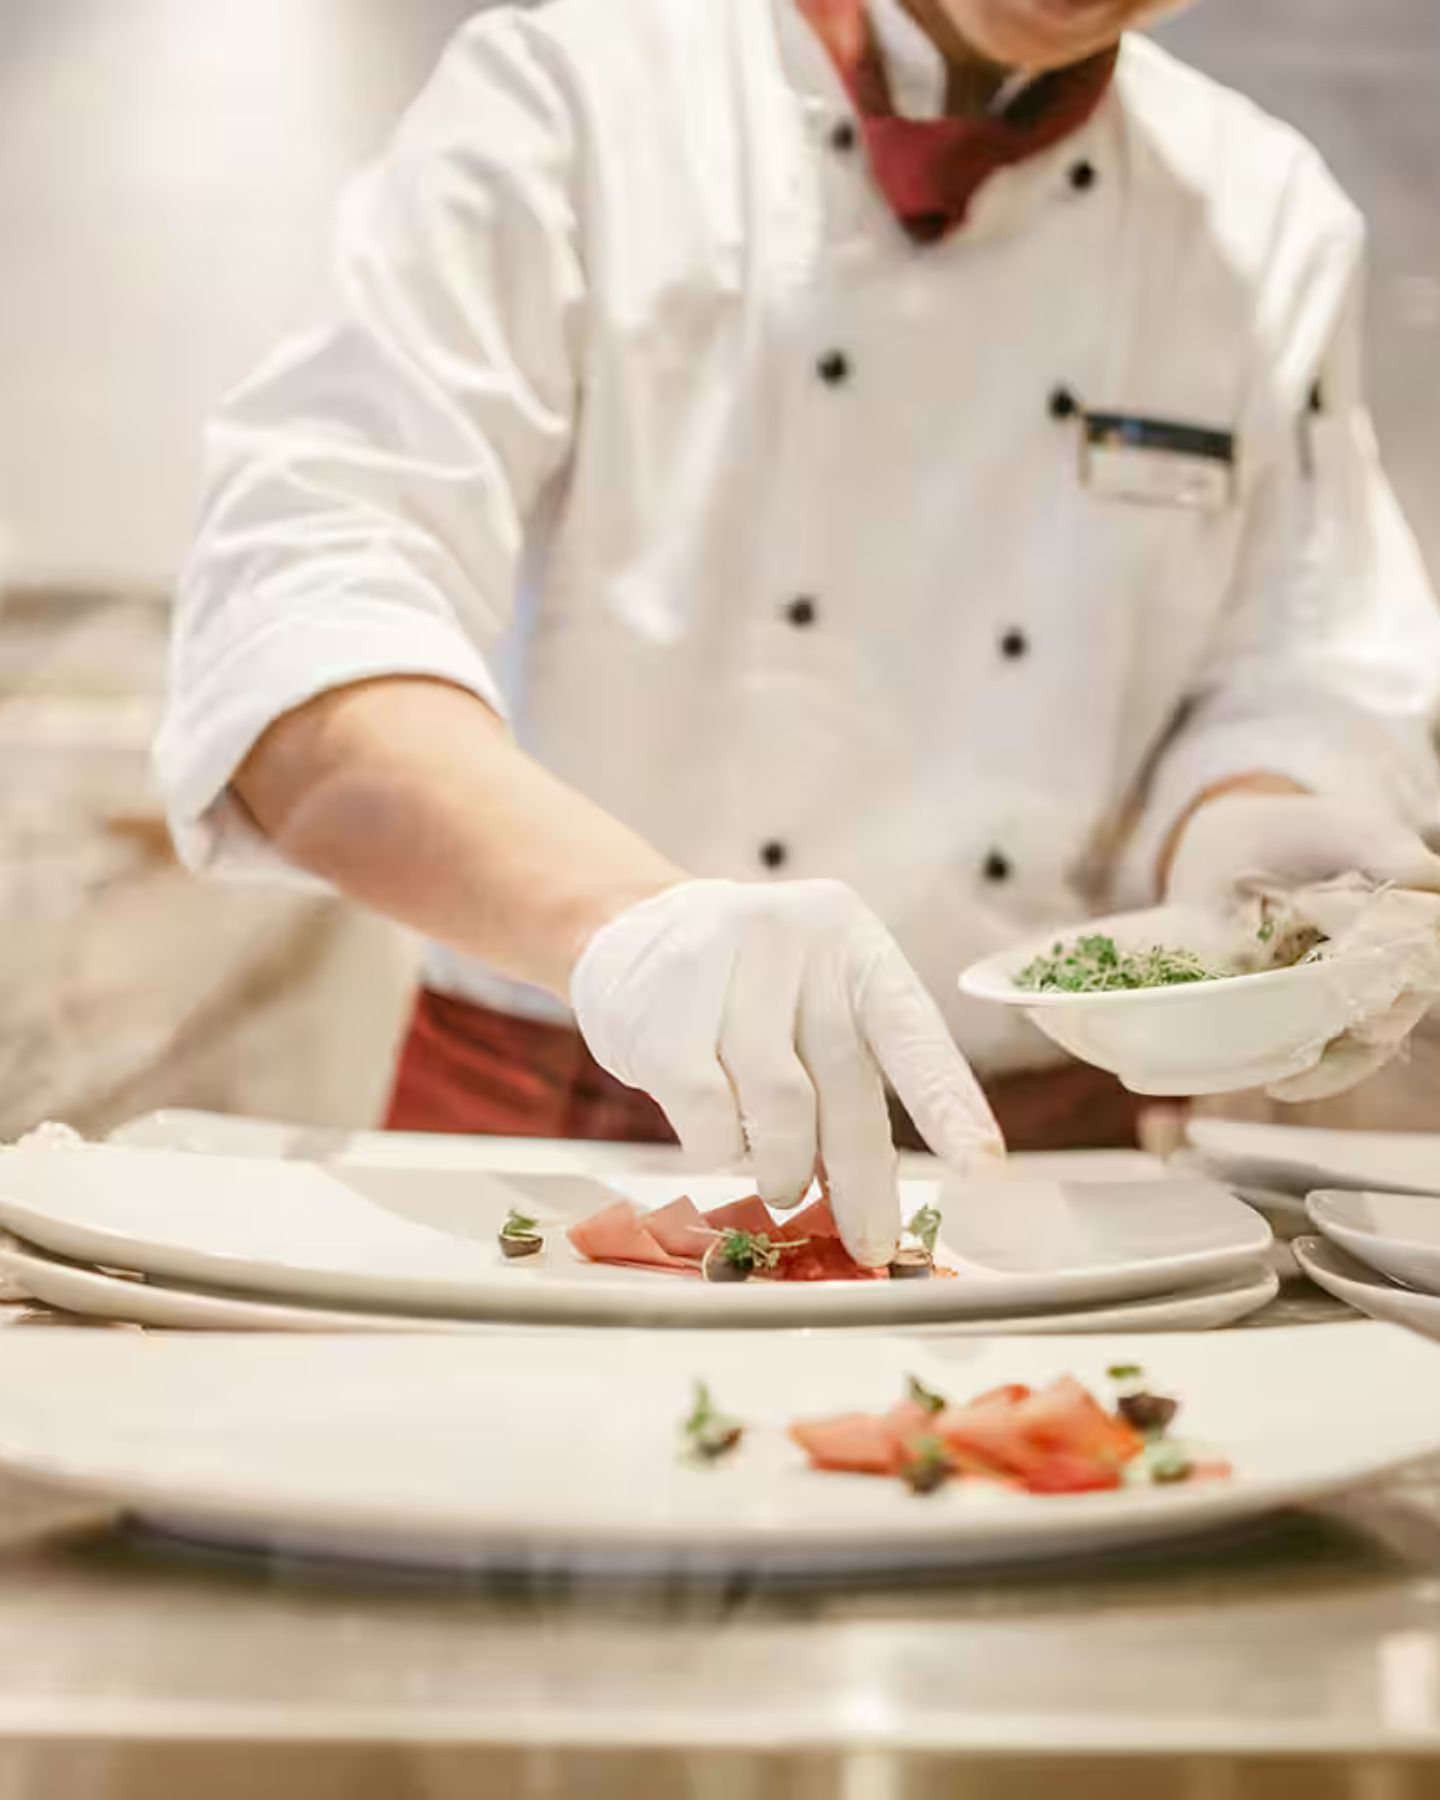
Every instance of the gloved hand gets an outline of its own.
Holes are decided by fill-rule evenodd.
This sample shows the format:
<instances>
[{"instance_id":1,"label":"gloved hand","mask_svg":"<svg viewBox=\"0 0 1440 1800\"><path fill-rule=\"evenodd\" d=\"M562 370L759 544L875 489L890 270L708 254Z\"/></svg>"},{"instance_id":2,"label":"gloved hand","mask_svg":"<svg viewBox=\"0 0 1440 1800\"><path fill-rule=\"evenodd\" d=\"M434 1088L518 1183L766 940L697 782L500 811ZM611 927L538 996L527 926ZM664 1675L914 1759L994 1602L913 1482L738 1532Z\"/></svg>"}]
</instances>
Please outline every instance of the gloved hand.
<instances>
[{"instance_id":1,"label":"gloved hand","mask_svg":"<svg viewBox=\"0 0 1440 1800\"><path fill-rule=\"evenodd\" d=\"M692 879L633 906L600 929L577 960L570 996L581 1032L597 1060L614 1076L656 1098L691 1156L713 1166L736 1165L748 1155L761 1197L780 1208L798 1203L822 1161L838 1227L851 1255L868 1266L881 1266L892 1257L900 1231L896 1164L882 1077L887 1077L932 1149L954 1167L1003 1154L1003 1141L991 1111L935 1005L884 926L848 887L826 879L765 885Z\"/></svg>"},{"instance_id":2,"label":"gloved hand","mask_svg":"<svg viewBox=\"0 0 1440 1800\"><path fill-rule=\"evenodd\" d=\"M1175 901L1212 906L1225 904L1236 892L1265 887L1299 888L1356 871L1376 884L1440 891L1440 860L1405 822L1359 803L1302 794L1270 795L1235 793L1203 804L1185 827L1171 863L1167 896Z\"/></svg>"},{"instance_id":3,"label":"gloved hand","mask_svg":"<svg viewBox=\"0 0 1440 1800\"><path fill-rule=\"evenodd\" d=\"M1203 805L1185 828L1172 862L1168 886L1170 900L1220 908L1249 890L1307 888L1354 871L1378 886L1440 893L1440 860L1402 820L1357 803L1306 795L1233 795ZM1440 992L1440 946L1433 921L1439 909L1396 894L1359 929L1383 935L1392 928L1407 938L1376 972L1376 986L1347 1031L1317 1050L1314 1065L1267 1090L1277 1099L1296 1102L1326 1098L1347 1090L1376 1071L1398 1051Z\"/></svg>"}]
</instances>

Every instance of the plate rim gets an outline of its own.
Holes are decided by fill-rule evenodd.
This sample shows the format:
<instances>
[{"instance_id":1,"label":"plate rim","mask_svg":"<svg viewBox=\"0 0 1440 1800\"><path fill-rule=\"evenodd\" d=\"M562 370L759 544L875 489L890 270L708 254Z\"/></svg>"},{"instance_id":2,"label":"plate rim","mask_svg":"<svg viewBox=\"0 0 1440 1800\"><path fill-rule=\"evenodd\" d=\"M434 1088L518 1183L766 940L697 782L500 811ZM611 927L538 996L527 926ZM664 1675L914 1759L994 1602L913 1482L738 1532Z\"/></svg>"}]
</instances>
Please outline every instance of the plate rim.
<instances>
[{"instance_id":1,"label":"plate rim","mask_svg":"<svg viewBox=\"0 0 1440 1800\"><path fill-rule=\"evenodd\" d=\"M1406 1301L1419 1302L1426 1311L1433 1308L1440 1323L1440 1295L1404 1286L1379 1269L1367 1263L1321 1232L1312 1230L1291 1241L1291 1247L1298 1263L1309 1278L1325 1285L1312 1271L1311 1264L1322 1264L1325 1257L1338 1256L1355 1266L1355 1272L1343 1267L1324 1271L1330 1278L1344 1285L1395 1296Z\"/></svg>"},{"instance_id":2,"label":"plate rim","mask_svg":"<svg viewBox=\"0 0 1440 1800\"><path fill-rule=\"evenodd\" d=\"M1096 1265L1029 1278L1006 1274L986 1279L1004 1292L960 1296L953 1282L776 1284L747 1291L706 1289L703 1302L682 1297L698 1284L679 1281L591 1283L564 1278L545 1284L520 1277L512 1291L479 1292L475 1285L448 1283L439 1276L396 1278L372 1271L333 1272L294 1262L265 1263L203 1246L175 1244L85 1221L63 1218L6 1193L0 1161L0 1228L75 1261L125 1269L143 1261L141 1272L174 1280L335 1303L343 1301L444 1317L549 1322L620 1316L647 1324L753 1323L754 1328L784 1323L865 1322L892 1324L997 1313L1004 1310L1122 1299L1153 1292L1159 1263L1165 1291L1178 1291L1221 1278L1264 1253L1274 1239L1267 1222L1218 1183L1189 1178L1183 1185L1211 1189L1239 1210L1236 1226L1249 1228L1231 1244L1160 1259ZM1160 1175L1150 1186L1179 1185Z\"/></svg>"},{"instance_id":3,"label":"plate rim","mask_svg":"<svg viewBox=\"0 0 1440 1800\"><path fill-rule=\"evenodd\" d=\"M1387 1199L1413 1199L1433 1205L1440 1211L1440 1196L1419 1191L1364 1188L1347 1189L1327 1187L1312 1190L1305 1198L1307 1216L1320 1234L1328 1239L1333 1233L1342 1233L1359 1240L1376 1243L1404 1254L1413 1254L1422 1259L1440 1262L1440 1241L1430 1243L1372 1230L1343 1219L1324 1221L1319 1215L1321 1209L1337 1201L1360 1198L1370 1195ZM1342 1238L1338 1238L1341 1249L1348 1249Z\"/></svg>"},{"instance_id":4,"label":"plate rim","mask_svg":"<svg viewBox=\"0 0 1440 1800\"><path fill-rule=\"evenodd\" d=\"M1432 1145L1440 1168L1440 1132L1352 1131L1343 1128L1289 1125L1277 1121L1241 1120L1202 1115L1187 1122L1186 1131L1191 1148L1217 1162L1247 1162L1264 1165L1304 1181L1303 1191L1298 1196L1321 1189L1413 1195L1426 1198L1440 1198L1440 1174L1432 1189L1410 1183L1391 1183L1373 1174L1352 1179L1343 1168L1324 1162L1302 1143L1289 1152L1265 1146L1270 1133L1297 1133L1308 1139L1321 1136L1329 1144L1351 1139L1367 1143L1378 1138L1390 1145L1406 1140ZM1204 1140L1234 1129L1264 1134L1257 1147L1243 1148L1207 1147Z\"/></svg>"},{"instance_id":5,"label":"plate rim","mask_svg":"<svg viewBox=\"0 0 1440 1800\"><path fill-rule=\"evenodd\" d=\"M271 1322L188 1324L179 1319L149 1322L156 1329L284 1331L280 1315L314 1315L313 1331L420 1332L504 1330L504 1322L324 1307L298 1299L282 1300L155 1281L132 1282L105 1269L73 1261L17 1238L0 1239L0 1271L9 1271L22 1281L38 1267L65 1282L77 1283L79 1293L128 1298L133 1308L135 1292L207 1306L210 1302L267 1315ZM1219 1329L1192 1323L1155 1327L1154 1315L1179 1307L1192 1312L1205 1304L1248 1303L1234 1318L1246 1318L1275 1298L1280 1282L1274 1270L1258 1260L1248 1278L1245 1270L1210 1283L1149 1295L1057 1309L1051 1315L1039 1310L914 1323L909 1328L928 1331L954 1330L957 1335L1026 1333L1051 1317L1060 1336L1064 1326L1093 1313L1111 1316L1103 1330L1146 1332ZM777 1330L892 1331L900 1328L888 1321L858 1326L768 1326ZM85 1316L80 1307L36 1293L37 1300ZM91 1315L124 1320L122 1311ZM1113 1314L1128 1311L1132 1318L1115 1320ZM603 1329L608 1327L582 1324L575 1329Z\"/></svg>"}]
</instances>

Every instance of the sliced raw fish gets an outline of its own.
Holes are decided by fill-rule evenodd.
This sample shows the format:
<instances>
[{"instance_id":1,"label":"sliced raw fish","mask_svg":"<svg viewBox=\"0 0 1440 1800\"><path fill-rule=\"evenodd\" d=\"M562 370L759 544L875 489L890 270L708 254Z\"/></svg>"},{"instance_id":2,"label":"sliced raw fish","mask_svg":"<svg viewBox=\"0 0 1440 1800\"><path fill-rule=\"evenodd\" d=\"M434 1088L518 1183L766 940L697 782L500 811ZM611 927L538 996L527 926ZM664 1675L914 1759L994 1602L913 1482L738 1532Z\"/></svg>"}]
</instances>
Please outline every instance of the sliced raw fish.
<instances>
[{"instance_id":1,"label":"sliced raw fish","mask_svg":"<svg viewBox=\"0 0 1440 1800\"><path fill-rule=\"evenodd\" d=\"M840 1241L827 1200L816 1201L797 1216L778 1226L760 1197L749 1196L702 1213L686 1196L650 1212L642 1212L629 1200L618 1200L570 1226L567 1235L574 1248L588 1260L676 1273L695 1273L718 1233L729 1228L766 1236L775 1244L792 1243L798 1247L781 1255L775 1269L762 1272L757 1278L795 1281L884 1279L887 1271L866 1269L854 1262Z\"/></svg>"},{"instance_id":2,"label":"sliced raw fish","mask_svg":"<svg viewBox=\"0 0 1440 1800\"><path fill-rule=\"evenodd\" d=\"M757 1196L749 1196L708 1210L703 1216L706 1223L715 1231L733 1229L755 1234L764 1233L776 1240L782 1235L764 1202Z\"/></svg>"},{"instance_id":3,"label":"sliced raw fish","mask_svg":"<svg viewBox=\"0 0 1440 1800\"><path fill-rule=\"evenodd\" d=\"M815 1467L831 1471L867 1474L893 1475L898 1473L902 1463L903 1440L890 1416L855 1413L799 1422L790 1427L790 1435L807 1453Z\"/></svg>"},{"instance_id":4,"label":"sliced raw fish","mask_svg":"<svg viewBox=\"0 0 1440 1800\"><path fill-rule=\"evenodd\" d=\"M1027 1441L1039 1447L1067 1451L1121 1466L1140 1453L1144 1441L1126 1421L1106 1412L1089 1390L1073 1376L1062 1377L1024 1399L1015 1410Z\"/></svg>"},{"instance_id":5,"label":"sliced raw fish","mask_svg":"<svg viewBox=\"0 0 1440 1800\"><path fill-rule=\"evenodd\" d=\"M714 1238L715 1228L687 1195L643 1215L643 1224L664 1251L674 1256L698 1262Z\"/></svg>"},{"instance_id":6,"label":"sliced raw fish","mask_svg":"<svg viewBox=\"0 0 1440 1800\"><path fill-rule=\"evenodd\" d=\"M821 1197L797 1213L787 1217L772 1233L777 1240L794 1241L802 1239L839 1241L840 1234L828 1199Z\"/></svg>"},{"instance_id":7,"label":"sliced raw fish","mask_svg":"<svg viewBox=\"0 0 1440 1800\"><path fill-rule=\"evenodd\" d=\"M1021 1384L1005 1384L985 1392L966 1403L967 1410L987 1405L1014 1405L1029 1398L1033 1390L1028 1386Z\"/></svg>"},{"instance_id":8,"label":"sliced raw fish","mask_svg":"<svg viewBox=\"0 0 1440 1800\"><path fill-rule=\"evenodd\" d=\"M1014 1481L1035 1492L1074 1492L1118 1487L1126 1464L1139 1454L1143 1443L1128 1425L1108 1414L1080 1382L1067 1376L1034 1393L1012 1401L1000 1394L983 1397L980 1403L945 1410L935 1418L934 1430L964 1468Z\"/></svg>"},{"instance_id":9,"label":"sliced raw fish","mask_svg":"<svg viewBox=\"0 0 1440 1800\"><path fill-rule=\"evenodd\" d=\"M631 1201L619 1200L572 1224L567 1231L568 1240L581 1255L592 1261L627 1264L683 1272L693 1272L693 1265L662 1248Z\"/></svg>"},{"instance_id":10,"label":"sliced raw fish","mask_svg":"<svg viewBox=\"0 0 1440 1800\"><path fill-rule=\"evenodd\" d=\"M606 1267L631 1268L647 1272L698 1279L702 1279L702 1269L700 1262L688 1262L677 1259L672 1259L663 1264L657 1264L653 1259L644 1261L632 1261L628 1259L607 1257L603 1259L588 1259L602 1261Z\"/></svg>"},{"instance_id":11,"label":"sliced raw fish","mask_svg":"<svg viewBox=\"0 0 1440 1800\"><path fill-rule=\"evenodd\" d=\"M800 1247L782 1257L777 1274L780 1279L796 1281L888 1279L888 1270L867 1268L852 1259L840 1238L829 1201L823 1198L813 1202L798 1214L786 1220L773 1232L777 1241L797 1243Z\"/></svg>"}]
</instances>

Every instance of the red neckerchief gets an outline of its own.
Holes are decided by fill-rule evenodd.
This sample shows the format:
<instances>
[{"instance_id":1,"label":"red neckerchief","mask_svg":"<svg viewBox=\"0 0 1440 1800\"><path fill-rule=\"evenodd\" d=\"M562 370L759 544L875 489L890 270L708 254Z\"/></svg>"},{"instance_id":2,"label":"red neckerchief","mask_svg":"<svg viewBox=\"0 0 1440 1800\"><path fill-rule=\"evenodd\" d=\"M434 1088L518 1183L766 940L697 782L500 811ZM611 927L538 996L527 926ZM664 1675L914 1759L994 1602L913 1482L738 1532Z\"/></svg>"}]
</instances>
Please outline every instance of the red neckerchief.
<instances>
[{"instance_id":1,"label":"red neckerchief","mask_svg":"<svg viewBox=\"0 0 1440 1800\"><path fill-rule=\"evenodd\" d=\"M1025 89L1002 117L913 120L895 115L882 62L862 0L797 0L799 9L826 48L854 104L876 182L905 230L918 241L931 243L963 223L974 194L994 171L1050 147L1080 127L1096 109L1110 84L1118 52L1118 46L1041 77Z\"/></svg>"}]
</instances>

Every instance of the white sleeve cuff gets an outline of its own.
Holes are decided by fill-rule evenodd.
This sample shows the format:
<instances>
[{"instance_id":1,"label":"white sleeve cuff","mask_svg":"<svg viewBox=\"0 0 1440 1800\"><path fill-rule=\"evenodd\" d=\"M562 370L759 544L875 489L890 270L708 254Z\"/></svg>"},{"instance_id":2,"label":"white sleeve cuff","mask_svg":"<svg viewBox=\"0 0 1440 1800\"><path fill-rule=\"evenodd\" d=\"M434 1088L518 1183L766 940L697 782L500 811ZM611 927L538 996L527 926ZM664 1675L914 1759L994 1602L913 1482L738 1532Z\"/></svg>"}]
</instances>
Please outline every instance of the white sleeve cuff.
<instances>
[{"instance_id":1,"label":"white sleeve cuff","mask_svg":"<svg viewBox=\"0 0 1440 1800\"><path fill-rule=\"evenodd\" d=\"M227 788L234 773L269 725L320 694L363 681L390 676L432 677L471 691L503 718L507 708L485 659L456 623L409 605L347 599L342 607L309 613L293 610L234 641L216 663L172 686L170 705L155 744L154 765L178 853L187 867L242 875L287 873L307 885L316 885L280 859Z\"/></svg>"}]
</instances>

